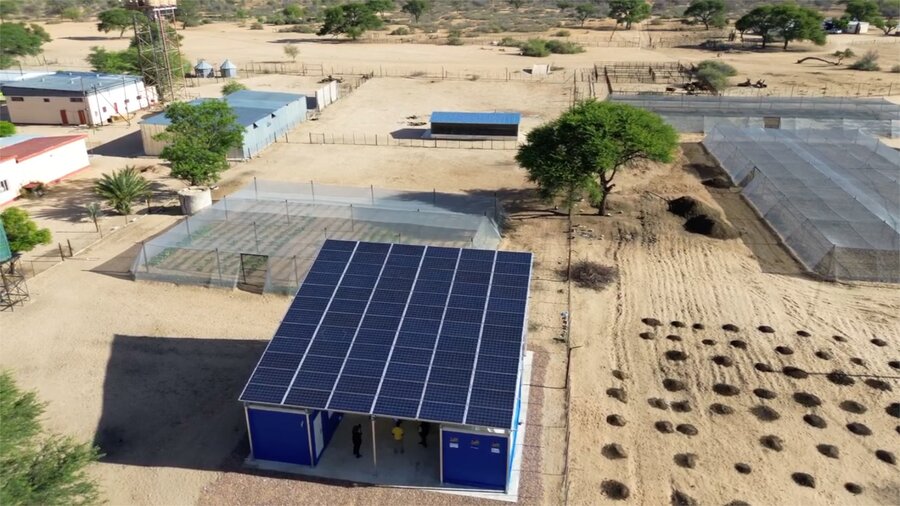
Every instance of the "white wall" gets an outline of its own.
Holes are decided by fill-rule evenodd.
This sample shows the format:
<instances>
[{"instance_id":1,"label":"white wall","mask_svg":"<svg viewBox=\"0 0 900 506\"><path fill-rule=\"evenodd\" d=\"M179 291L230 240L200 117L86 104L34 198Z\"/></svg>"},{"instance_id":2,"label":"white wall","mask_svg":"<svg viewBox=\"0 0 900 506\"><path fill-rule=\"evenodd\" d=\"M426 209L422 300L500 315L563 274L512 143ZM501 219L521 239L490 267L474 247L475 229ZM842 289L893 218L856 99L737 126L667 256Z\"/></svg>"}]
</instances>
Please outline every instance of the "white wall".
<instances>
[{"instance_id":1,"label":"white wall","mask_svg":"<svg viewBox=\"0 0 900 506\"><path fill-rule=\"evenodd\" d=\"M158 101L155 87L146 87L142 81L115 87L95 93L88 91L85 97L16 97L13 93L6 97L10 118L13 123L30 124L63 124L61 111L66 111L68 124L76 125L80 124L101 125L107 123L109 119L124 113L132 113L148 107ZM84 116L84 124L79 115L79 110Z\"/></svg>"},{"instance_id":2,"label":"white wall","mask_svg":"<svg viewBox=\"0 0 900 506\"><path fill-rule=\"evenodd\" d=\"M17 163L13 159L0 164L0 181L6 181L9 190L0 194L0 204L8 202L18 196L21 187L31 182L51 183L59 180L72 173L88 167L90 162L88 157L85 139L79 139L36 156Z\"/></svg>"}]
</instances>

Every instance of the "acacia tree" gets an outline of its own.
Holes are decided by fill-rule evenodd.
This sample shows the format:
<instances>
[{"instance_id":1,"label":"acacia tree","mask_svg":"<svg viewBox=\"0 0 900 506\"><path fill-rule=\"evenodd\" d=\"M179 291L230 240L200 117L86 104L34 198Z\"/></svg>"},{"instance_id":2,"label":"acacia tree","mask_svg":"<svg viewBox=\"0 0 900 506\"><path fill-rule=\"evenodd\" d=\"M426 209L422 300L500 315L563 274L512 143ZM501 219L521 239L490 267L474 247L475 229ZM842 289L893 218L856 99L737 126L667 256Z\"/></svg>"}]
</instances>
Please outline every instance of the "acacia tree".
<instances>
[{"instance_id":1,"label":"acacia tree","mask_svg":"<svg viewBox=\"0 0 900 506\"><path fill-rule=\"evenodd\" d=\"M14 64L19 58L26 56L37 56L43 51L42 47L44 43L51 41L50 35L39 25L33 23L28 25L21 23L0 23L0 68L7 68Z\"/></svg>"},{"instance_id":2,"label":"acacia tree","mask_svg":"<svg viewBox=\"0 0 900 506\"><path fill-rule=\"evenodd\" d=\"M425 0L409 0L402 6L401 10L413 16L415 23L418 23L421 16L430 9L430 4Z\"/></svg>"},{"instance_id":3,"label":"acacia tree","mask_svg":"<svg viewBox=\"0 0 900 506\"><path fill-rule=\"evenodd\" d=\"M394 9L394 0L367 0L365 4L370 10L379 14L383 20L385 12L390 11Z\"/></svg>"},{"instance_id":4,"label":"acacia tree","mask_svg":"<svg viewBox=\"0 0 900 506\"><path fill-rule=\"evenodd\" d=\"M286 56L290 57L296 63L296 59L300 52L298 47L295 44L289 43L282 48Z\"/></svg>"},{"instance_id":5,"label":"acacia tree","mask_svg":"<svg viewBox=\"0 0 900 506\"><path fill-rule=\"evenodd\" d=\"M526 0L507 0L507 3L510 5L517 11L526 3Z\"/></svg>"},{"instance_id":6,"label":"acacia tree","mask_svg":"<svg viewBox=\"0 0 900 506\"><path fill-rule=\"evenodd\" d=\"M742 34L749 31L762 37L762 48L764 49L774 36L780 35L784 42L783 48L786 50L790 41L809 40L818 45L823 45L827 39L822 26L822 16L815 10L789 3L774 5L765 5L755 8L737 20L735 26Z\"/></svg>"},{"instance_id":7,"label":"acacia tree","mask_svg":"<svg viewBox=\"0 0 900 506\"><path fill-rule=\"evenodd\" d=\"M0 373L0 465L0 505L58 504L79 505L100 503L99 488L85 473L86 467L100 457L98 449L87 443L78 443L68 437L44 432L39 419L46 406L39 402L33 392L21 392L7 371Z\"/></svg>"},{"instance_id":8,"label":"acacia tree","mask_svg":"<svg viewBox=\"0 0 900 506\"><path fill-rule=\"evenodd\" d=\"M656 114L628 105L590 100L575 105L554 121L529 132L526 144L520 147L516 157L517 162L527 170L529 180L537 183L541 196L548 199L562 196L571 214L574 201L586 192L600 215L605 215L608 195L615 188L614 179L619 170L636 160L671 161L678 145L678 133Z\"/></svg>"},{"instance_id":9,"label":"acacia tree","mask_svg":"<svg viewBox=\"0 0 900 506\"><path fill-rule=\"evenodd\" d=\"M596 16L598 11L595 5L588 3L583 3L585 4L580 4L575 7L575 17L579 20L582 27L588 19Z\"/></svg>"},{"instance_id":10,"label":"acacia tree","mask_svg":"<svg viewBox=\"0 0 900 506\"><path fill-rule=\"evenodd\" d=\"M237 117L229 105L223 100L210 99L196 104L178 102L168 105L165 114L171 123L164 132L157 134L156 139L168 142L160 156L171 163L171 176L187 181L191 185L205 185L213 183L219 179L221 172L228 169L227 155L229 151L242 145L244 129L237 121Z\"/></svg>"},{"instance_id":11,"label":"acacia tree","mask_svg":"<svg viewBox=\"0 0 900 506\"><path fill-rule=\"evenodd\" d=\"M704 24L706 30L709 30L710 25L720 28L726 25L725 14L726 7L723 0L693 0L685 11L684 16L696 22Z\"/></svg>"},{"instance_id":12,"label":"acacia tree","mask_svg":"<svg viewBox=\"0 0 900 506\"><path fill-rule=\"evenodd\" d=\"M360 3L349 3L341 5L330 7L325 10L324 22L317 34L321 36L330 34L335 35L345 34L354 41L367 30L380 28L382 24L381 20L367 5Z\"/></svg>"},{"instance_id":13,"label":"acacia tree","mask_svg":"<svg viewBox=\"0 0 900 506\"><path fill-rule=\"evenodd\" d=\"M119 30L119 38L123 37L125 31L133 26L133 13L123 8L114 8L103 11L98 14L98 20L97 27L98 31L105 33L109 33L110 31Z\"/></svg>"},{"instance_id":14,"label":"acacia tree","mask_svg":"<svg viewBox=\"0 0 900 506\"><path fill-rule=\"evenodd\" d=\"M608 17L616 20L616 24L625 24L625 29L631 29L633 23L638 23L650 17L651 11L651 6L644 0L609 0L609 12Z\"/></svg>"},{"instance_id":15,"label":"acacia tree","mask_svg":"<svg viewBox=\"0 0 900 506\"><path fill-rule=\"evenodd\" d=\"M854 20L874 23L877 19L881 18L881 11L878 3L873 0L845 0L838 3L845 3L845 15L850 20Z\"/></svg>"},{"instance_id":16,"label":"acacia tree","mask_svg":"<svg viewBox=\"0 0 900 506\"><path fill-rule=\"evenodd\" d=\"M48 244L51 242L51 235L50 230L46 228L40 229L34 221L30 219L29 215L25 210L15 207L11 207L4 210L0 215L0 220L8 239L11 251L15 253L32 251L37 245ZM4 504L1 500L0 504Z\"/></svg>"}]
</instances>

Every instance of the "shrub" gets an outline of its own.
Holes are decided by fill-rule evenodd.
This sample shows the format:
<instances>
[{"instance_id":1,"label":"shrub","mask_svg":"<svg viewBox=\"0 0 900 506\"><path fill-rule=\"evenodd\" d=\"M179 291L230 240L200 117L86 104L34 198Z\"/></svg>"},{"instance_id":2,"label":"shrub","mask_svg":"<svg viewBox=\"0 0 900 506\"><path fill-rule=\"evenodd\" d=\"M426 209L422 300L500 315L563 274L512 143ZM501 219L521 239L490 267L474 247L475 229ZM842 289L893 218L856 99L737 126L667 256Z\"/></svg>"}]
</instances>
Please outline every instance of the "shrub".
<instances>
[{"instance_id":1,"label":"shrub","mask_svg":"<svg viewBox=\"0 0 900 506\"><path fill-rule=\"evenodd\" d=\"M597 262L585 260L581 260L572 264L570 269L571 279L576 285L583 288L587 288L599 291L615 281L618 277L618 272L616 268L603 265Z\"/></svg>"},{"instance_id":2,"label":"shrub","mask_svg":"<svg viewBox=\"0 0 900 506\"><path fill-rule=\"evenodd\" d=\"M238 91L247 90L247 86L242 83L238 82L234 80L230 80L222 86L221 91L223 95L228 95Z\"/></svg>"},{"instance_id":3,"label":"shrub","mask_svg":"<svg viewBox=\"0 0 900 506\"><path fill-rule=\"evenodd\" d=\"M8 121L0 121L0 137L8 137L14 135L16 131L16 128L14 124Z\"/></svg>"},{"instance_id":4,"label":"shrub","mask_svg":"<svg viewBox=\"0 0 900 506\"><path fill-rule=\"evenodd\" d=\"M567 30L559 30L553 34L555 35L553 36L560 37L569 37L571 34L571 32Z\"/></svg>"},{"instance_id":5,"label":"shrub","mask_svg":"<svg viewBox=\"0 0 900 506\"><path fill-rule=\"evenodd\" d=\"M465 43L461 40L461 31L457 30L451 30L448 37L447 44L453 46L460 46Z\"/></svg>"},{"instance_id":6,"label":"shrub","mask_svg":"<svg viewBox=\"0 0 900 506\"><path fill-rule=\"evenodd\" d=\"M862 71L877 71L881 69L877 62L879 58L879 54L875 50L870 50L849 66L850 69Z\"/></svg>"},{"instance_id":7,"label":"shrub","mask_svg":"<svg viewBox=\"0 0 900 506\"><path fill-rule=\"evenodd\" d=\"M521 46L521 53L523 56L536 57L545 57L550 55L550 51L547 46L546 41L537 38L535 39L530 39Z\"/></svg>"},{"instance_id":8,"label":"shrub","mask_svg":"<svg viewBox=\"0 0 900 506\"><path fill-rule=\"evenodd\" d=\"M580 45L574 42L551 40L545 43L547 48L551 53L558 54L575 54L584 52L584 48Z\"/></svg>"},{"instance_id":9,"label":"shrub","mask_svg":"<svg viewBox=\"0 0 900 506\"><path fill-rule=\"evenodd\" d=\"M511 37L504 37L498 42L498 46L505 47L515 47L520 48L524 45L523 42Z\"/></svg>"},{"instance_id":10,"label":"shrub","mask_svg":"<svg viewBox=\"0 0 900 506\"><path fill-rule=\"evenodd\" d=\"M891 73L900 73L900 64L896 65L893 65L890 70Z\"/></svg>"},{"instance_id":11,"label":"shrub","mask_svg":"<svg viewBox=\"0 0 900 506\"><path fill-rule=\"evenodd\" d=\"M263 30L264 27L262 23L258 22L255 22L250 25L250 30Z\"/></svg>"},{"instance_id":12,"label":"shrub","mask_svg":"<svg viewBox=\"0 0 900 506\"><path fill-rule=\"evenodd\" d=\"M851 49L850 50L849 48L842 51L841 50L835 51L832 55L839 58L851 58L856 56L855 52Z\"/></svg>"},{"instance_id":13,"label":"shrub","mask_svg":"<svg viewBox=\"0 0 900 506\"><path fill-rule=\"evenodd\" d=\"M736 76L737 72L735 68L726 63L714 60L707 60L702 62L698 65L697 76L718 92L724 90L728 85L728 77Z\"/></svg>"},{"instance_id":14,"label":"shrub","mask_svg":"<svg viewBox=\"0 0 900 506\"><path fill-rule=\"evenodd\" d=\"M698 64L698 70L711 69L727 77L732 77L738 74L736 70L732 65L716 60L705 60Z\"/></svg>"},{"instance_id":15,"label":"shrub","mask_svg":"<svg viewBox=\"0 0 900 506\"><path fill-rule=\"evenodd\" d=\"M403 36L412 34L411 33L411 31L406 27L399 27L388 33L390 35Z\"/></svg>"}]
</instances>

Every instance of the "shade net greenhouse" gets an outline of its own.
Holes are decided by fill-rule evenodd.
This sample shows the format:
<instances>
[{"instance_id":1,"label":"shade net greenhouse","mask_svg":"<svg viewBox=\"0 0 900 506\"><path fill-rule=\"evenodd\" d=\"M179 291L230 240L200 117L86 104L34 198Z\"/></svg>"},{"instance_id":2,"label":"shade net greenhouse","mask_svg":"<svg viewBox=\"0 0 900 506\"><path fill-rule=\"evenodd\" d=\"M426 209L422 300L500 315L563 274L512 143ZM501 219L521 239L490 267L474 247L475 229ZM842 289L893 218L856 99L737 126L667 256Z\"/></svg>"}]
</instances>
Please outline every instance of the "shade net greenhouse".
<instances>
[{"instance_id":1,"label":"shade net greenhouse","mask_svg":"<svg viewBox=\"0 0 900 506\"><path fill-rule=\"evenodd\" d=\"M322 243L327 239L385 242L485 249L496 249L500 241L501 210L495 198L432 192L417 192L322 185L310 183L303 184L256 180L251 184L177 224L163 234L144 243L132 266L135 279L231 288L242 286L268 293L293 293L301 282Z\"/></svg>"},{"instance_id":2,"label":"shade net greenhouse","mask_svg":"<svg viewBox=\"0 0 900 506\"><path fill-rule=\"evenodd\" d=\"M900 283L900 154L869 135L841 130L796 131L718 126L702 141L707 149L742 190L742 194L808 269L830 279L862 280Z\"/></svg>"}]
</instances>

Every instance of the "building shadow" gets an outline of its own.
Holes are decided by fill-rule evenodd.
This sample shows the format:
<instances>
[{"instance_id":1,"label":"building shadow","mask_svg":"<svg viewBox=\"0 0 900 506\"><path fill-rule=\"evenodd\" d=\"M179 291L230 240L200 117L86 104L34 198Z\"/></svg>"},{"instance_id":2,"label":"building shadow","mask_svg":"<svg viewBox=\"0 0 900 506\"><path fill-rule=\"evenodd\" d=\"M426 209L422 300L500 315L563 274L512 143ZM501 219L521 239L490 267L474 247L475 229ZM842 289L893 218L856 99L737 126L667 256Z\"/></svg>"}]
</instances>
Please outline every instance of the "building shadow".
<instances>
[{"instance_id":1,"label":"building shadow","mask_svg":"<svg viewBox=\"0 0 900 506\"><path fill-rule=\"evenodd\" d=\"M237 398L266 345L266 341L226 339L137 336L116 334L113 340L104 379L102 412L93 440L104 455L100 462L139 466L173 467L206 470L234 468L247 453L245 417Z\"/></svg>"},{"instance_id":2,"label":"building shadow","mask_svg":"<svg viewBox=\"0 0 900 506\"><path fill-rule=\"evenodd\" d=\"M406 140L419 139L423 139L427 138L426 135L430 130L427 128L401 128L390 133L391 137L395 139L402 139Z\"/></svg>"},{"instance_id":3,"label":"building shadow","mask_svg":"<svg viewBox=\"0 0 900 506\"><path fill-rule=\"evenodd\" d=\"M126 134L103 144L92 149L91 153L95 155L111 156L116 157L127 157L140 156L144 154L141 136L141 132L138 130Z\"/></svg>"}]
</instances>

